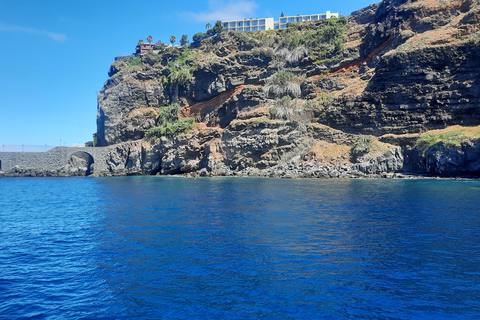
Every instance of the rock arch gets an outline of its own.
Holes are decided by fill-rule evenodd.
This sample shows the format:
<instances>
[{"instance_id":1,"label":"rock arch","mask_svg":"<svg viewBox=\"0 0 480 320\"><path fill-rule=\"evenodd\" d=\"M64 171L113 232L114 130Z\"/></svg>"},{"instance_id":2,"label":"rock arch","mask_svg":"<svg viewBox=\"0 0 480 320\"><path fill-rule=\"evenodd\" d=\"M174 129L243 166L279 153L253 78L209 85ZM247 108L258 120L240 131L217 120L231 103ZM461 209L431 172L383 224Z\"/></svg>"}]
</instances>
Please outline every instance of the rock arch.
<instances>
[{"instance_id":1,"label":"rock arch","mask_svg":"<svg viewBox=\"0 0 480 320\"><path fill-rule=\"evenodd\" d=\"M72 168L76 169L79 175L83 175L87 176L92 174L93 172L93 168L94 160L93 156L89 153L84 151L77 151L71 155L68 161L68 165Z\"/></svg>"}]
</instances>

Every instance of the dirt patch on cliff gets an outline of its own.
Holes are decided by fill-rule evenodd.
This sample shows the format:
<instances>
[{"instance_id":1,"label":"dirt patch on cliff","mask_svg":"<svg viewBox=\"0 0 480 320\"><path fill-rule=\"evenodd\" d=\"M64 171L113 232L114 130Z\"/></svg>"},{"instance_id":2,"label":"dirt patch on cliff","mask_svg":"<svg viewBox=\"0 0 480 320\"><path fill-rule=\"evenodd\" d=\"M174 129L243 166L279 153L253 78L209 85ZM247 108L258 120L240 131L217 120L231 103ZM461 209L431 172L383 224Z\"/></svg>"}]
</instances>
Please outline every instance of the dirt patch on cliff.
<instances>
[{"instance_id":1,"label":"dirt patch on cliff","mask_svg":"<svg viewBox=\"0 0 480 320\"><path fill-rule=\"evenodd\" d=\"M338 165L338 164L349 163L349 153L351 148L350 146L342 145L331 143L324 141L317 141L313 146L307 153L302 156L303 161L315 162L323 164Z\"/></svg>"}]
</instances>

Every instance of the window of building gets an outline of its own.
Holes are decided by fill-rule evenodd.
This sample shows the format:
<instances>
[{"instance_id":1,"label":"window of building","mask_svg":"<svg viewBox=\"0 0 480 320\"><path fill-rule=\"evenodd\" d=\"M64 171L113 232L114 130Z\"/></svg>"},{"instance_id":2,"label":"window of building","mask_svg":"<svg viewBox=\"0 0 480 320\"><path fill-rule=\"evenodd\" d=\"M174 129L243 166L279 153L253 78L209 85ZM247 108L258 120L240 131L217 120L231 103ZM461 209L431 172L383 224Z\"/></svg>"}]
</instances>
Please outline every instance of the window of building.
<instances>
[{"instance_id":1,"label":"window of building","mask_svg":"<svg viewBox=\"0 0 480 320\"><path fill-rule=\"evenodd\" d=\"M258 31L258 27L252 27L252 29L251 27L252 31Z\"/></svg>"},{"instance_id":2,"label":"window of building","mask_svg":"<svg viewBox=\"0 0 480 320\"><path fill-rule=\"evenodd\" d=\"M235 27L236 25L236 23L234 22L230 22L229 25L229 27Z\"/></svg>"},{"instance_id":3,"label":"window of building","mask_svg":"<svg viewBox=\"0 0 480 320\"><path fill-rule=\"evenodd\" d=\"M265 25L265 19L261 19L263 20L260 20L259 24L261 25Z\"/></svg>"},{"instance_id":4,"label":"window of building","mask_svg":"<svg viewBox=\"0 0 480 320\"><path fill-rule=\"evenodd\" d=\"M318 15L313 15L315 16L311 16L312 20L318 20Z\"/></svg>"},{"instance_id":5,"label":"window of building","mask_svg":"<svg viewBox=\"0 0 480 320\"><path fill-rule=\"evenodd\" d=\"M238 22L238 26L242 27L243 26L243 22Z\"/></svg>"},{"instance_id":6,"label":"window of building","mask_svg":"<svg viewBox=\"0 0 480 320\"><path fill-rule=\"evenodd\" d=\"M259 30L265 30L265 26L261 26L260 25Z\"/></svg>"},{"instance_id":7,"label":"window of building","mask_svg":"<svg viewBox=\"0 0 480 320\"><path fill-rule=\"evenodd\" d=\"M246 26L250 26L250 21L245 21L244 25Z\"/></svg>"},{"instance_id":8,"label":"window of building","mask_svg":"<svg viewBox=\"0 0 480 320\"><path fill-rule=\"evenodd\" d=\"M288 22L295 22L295 18L291 17L293 18L288 18Z\"/></svg>"},{"instance_id":9,"label":"window of building","mask_svg":"<svg viewBox=\"0 0 480 320\"><path fill-rule=\"evenodd\" d=\"M299 16L297 19L296 17L296 22L301 22L302 20L301 16L300 18Z\"/></svg>"},{"instance_id":10,"label":"window of building","mask_svg":"<svg viewBox=\"0 0 480 320\"><path fill-rule=\"evenodd\" d=\"M253 20L255 21L252 21L251 25L253 26L257 26L258 24L258 20Z\"/></svg>"},{"instance_id":11,"label":"window of building","mask_svg":"<svg viewBox=\"0 0 480 320\"><path fill-rule=\"evenodd\" d=\"M228 23L223 23L223 27L227 28L228 27Z\"/></svg>"},{"instance_id":12,"label":"window of building","mask_svg":"<svg viewBox=\"0 0 480 320\"><path fill-rule=\"evenodd\" d=\"M250 31L250 27L246 27L245 26L244 31Z\"/></svg>"},{"instance_id":13,"label":"window of building","mask_svg":"<svg viewBox=\"0 0 480 320\"><path fill-rule=\"evenodd\" d=\"M236 29L238 30L236 31L244 31L244 28L240 27Z\"/></svg>"},{"instance_id":14,"label":"window of building","mask_svg":"<svg viewBox=\"0 0 480 320\"><path fill-rule=\"evenodd\" d=\"M280 18L280 23L287 23L287 18Z\"/></svg>"}]
</instances>

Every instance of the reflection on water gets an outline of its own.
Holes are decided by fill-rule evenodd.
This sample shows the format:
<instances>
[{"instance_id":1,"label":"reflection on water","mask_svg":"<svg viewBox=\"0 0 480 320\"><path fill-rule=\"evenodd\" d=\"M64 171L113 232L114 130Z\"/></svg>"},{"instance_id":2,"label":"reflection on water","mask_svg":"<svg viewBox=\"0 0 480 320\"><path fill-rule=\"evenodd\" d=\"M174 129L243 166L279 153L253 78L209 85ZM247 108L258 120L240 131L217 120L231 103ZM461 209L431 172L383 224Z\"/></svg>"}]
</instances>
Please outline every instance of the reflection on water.
<instances>
[{"instance_id":1,"label":"reflection on water","mask_svg":"<svg viewBox=\"0 0 480 320\"><path fill-rule=\"evenodd\" d=\"M74 179L0 180L0 186L10 185L10 195L1 198L3 226L1 243L10 249L0 251L1 261L14 261L8 265L0 262L0 272L8 275L0 280L0 289L14 285L15 290L0 291L0 295L12 302L0 309L1 314L22 314L27 301L40 307L31 311L32 315L46 314L54 315L61 303L63 311L89 318L241 319L256 318L287 319L388 318L402 319L421 318L470 318L480 312L479 261L480 245L477 239L480 231L478 181L394 180L302 180L221 178L195 179L147 177L118 178ZM39 250L38 243L50 243L39 249L43 257L28 261L15 254L22 248L24 256ZM58 281L46 287L35 274L40 270ZM18 274L35 279L32 283L20 283ZM26 231L35 232L34 243L24 236ZM35 204L25 200L34 198Z\"/></svg>"}]
</instances>

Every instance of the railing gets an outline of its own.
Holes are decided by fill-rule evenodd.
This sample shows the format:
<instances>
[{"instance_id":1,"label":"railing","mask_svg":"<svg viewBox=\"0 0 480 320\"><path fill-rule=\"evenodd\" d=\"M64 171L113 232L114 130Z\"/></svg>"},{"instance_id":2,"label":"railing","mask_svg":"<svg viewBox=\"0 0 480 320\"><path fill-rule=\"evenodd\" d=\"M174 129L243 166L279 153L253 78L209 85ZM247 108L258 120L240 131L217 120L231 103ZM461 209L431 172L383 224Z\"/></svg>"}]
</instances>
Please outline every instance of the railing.
<instances>
[{"instance_id":1,"label":"railing","mask_svg":"<svg viewBox=\"0 0 480 320\"><path fill-rule=\"evenodd\" d=\"M1 144L0 147L0 152L44 152L49 150L55 147L56 146L42 145L37 145L17 144Z\"/></svg>"}]
</instances>

